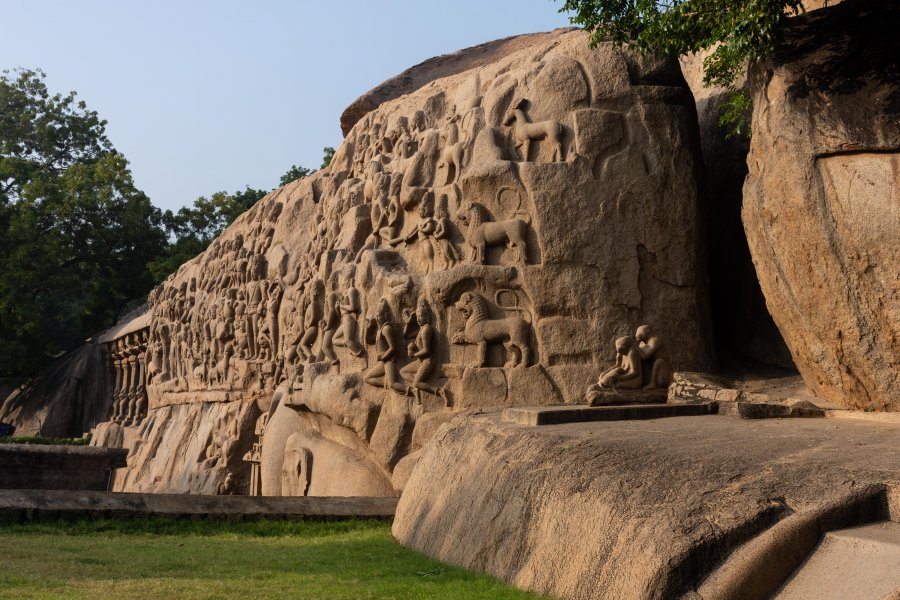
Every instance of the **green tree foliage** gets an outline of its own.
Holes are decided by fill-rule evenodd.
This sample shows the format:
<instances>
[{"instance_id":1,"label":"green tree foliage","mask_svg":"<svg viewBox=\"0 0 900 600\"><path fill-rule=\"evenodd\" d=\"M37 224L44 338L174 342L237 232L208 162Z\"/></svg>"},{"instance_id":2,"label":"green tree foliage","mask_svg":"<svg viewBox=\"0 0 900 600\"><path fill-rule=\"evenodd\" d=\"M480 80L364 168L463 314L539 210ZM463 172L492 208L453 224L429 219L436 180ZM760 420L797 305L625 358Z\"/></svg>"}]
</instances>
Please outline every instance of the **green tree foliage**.
<instances>
[{"instance_id":1,"label":"green tree foliage","mask_svg":"<svg viewBox=\"0 0 900 600\"><path fill-rule=\"evenodd\" d=\"M802 0L566 0L560 12L572 12L571 21L592 33L592 43L608 40L633 46L642 51L678 56L713 49L704 61L704 84L730 87L734 93L723 109L722 122L738 129L744 125L749 106L749 96L734 89L735 80L745 71L748 62L761 60L771 53L780 37L785 18L802 10Z\"/></svg>"},{"instance_id":2,"label":"green tree foliage","mask_svg":"<svg viewBox=\"0 0 900 600\"><path fill-rule=\"evenodd\" d=\"M336 151L334 147L323 147L323 160L322 164L320 168L324 169L329 167Z\"/></svg>"},{"instance_id":3,"label":"green tree foliage","mask_svg":"<svg viewBox=\"0 0 900 600\"><path fill-rule=\"evenodd\" d=\"M161 282L181 265L206 249L213 240L242 214L268 193L266 190L253 189L248 186L245 190L230 194L223 191L212 194L209 198L203 197L198 198L191 207L183 207L176 212L168 210L162 215L162 223L171 242L169 247L163 255L149 263L148 267L156 283Z\"/></svg>"},{"instance_id":4,"label":"green tree foliage","mask_svg":"<svg viewBox=\"0 0 900 600\"><path fill-rule=\"evenodd\" d=\"M293 181L307 176L314 172L313 170L297 165L293 165L284 175L282 175L279 181L279 185L285 185Z\"/></svg>"},{"instance_id":5,"label":"green tree foliage","mask_svg":"<svg viewBox=\"0 0 900 600\"><path fill-rule=\"evenodd\" d=\"M229 225L269 192L250 188L233 193L217 192L175 212L156 209L144 193L136 188L126 159L116 151L105 132L106 123L73 93L50 95L42 71L20 70L0 74L0 376L26 376L34 372L47 358L74 347L89 336L112 325L125 311L145 298L150 289L203 250ZM282 184L310 175L313 170L294 165L281 179ZM324 161L328 163L335 150L326 147Z\"/></svg>"},{"instance_id":6,"label":"green tree foliage","mask_svg":"<svg viewBox=\"0 0 900 600\"><path fill-rule=\"evenodd\" d=\"M41 71L19 70L0 74L0 375L30 374L45 358L70 348L88 336L114 322L132 300L146 294L153 282L146 264L165 250L166 240L161 227L161 213L134 184L126 159L114 149L105 133L105 122L74 95L49 94Z\"/></svg>"}]
</instances>

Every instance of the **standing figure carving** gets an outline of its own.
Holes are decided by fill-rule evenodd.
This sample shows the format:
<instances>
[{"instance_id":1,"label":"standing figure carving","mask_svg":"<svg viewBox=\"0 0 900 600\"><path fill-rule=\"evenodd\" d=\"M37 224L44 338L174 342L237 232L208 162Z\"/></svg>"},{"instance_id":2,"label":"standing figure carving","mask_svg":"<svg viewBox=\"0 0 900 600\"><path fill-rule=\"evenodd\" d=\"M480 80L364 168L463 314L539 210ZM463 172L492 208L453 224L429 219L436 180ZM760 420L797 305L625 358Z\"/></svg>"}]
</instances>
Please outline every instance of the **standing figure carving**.
<instances>
[{"instance_id":1,"label":"standing figure carving","mask_svg":"<svg viewBox=\"0 0 900 600\"><path fill-rule=\"evenodd\" d=\"M335 346L345 347L355 356L359 357L363 355L364 351L359 339L358 328L359 319L361 312L361 298L359 290L353 285L354 273L351 269L347 274L345 280L345 291L340 301L339 306L341 318L341 327L332 340Z\"/></svg>"},{"instance_id":2,"label":"standing figure carving","mask_svg":"<svg viewBox=\"0 0 900 600\"><path fill-rule=\"evenodd\" d=\"M391 310L387 301L383 298L379 305L376 316L377 331L375 343L376 357L378 364L365 374L365 382L373 386L392 390L405 395L410 391L403 383L397 365L397 343L393 325L391 321Z\"/></svg>"},{"instance_id":3,"label":"standing figure carving","mask_svg":"<svg viewBox=\"0 0 900 600\"><path fill-rule=\"evenodd\" d=\"M443 261L443 269L451 269L459 262L460 258L459 254L452 239L453 231L453 226L447 214L447 195L442 193L436 205L435 216L435 228L433 234L433 238Z\"/></svg>"},{"instance_id":4,"label":"standing figure carving","mask_svg":"<svg viewBox=\"0 0 900 600\"><path fill-rule=\"evenodd\" d=\"M401 371L405 377L412 373L412 386L417 402L421 405L421 392L424 391L442 398L445 404L449 404L445 388L431 385L428 381L434 371L436 365L435 350L435 332L432 323L432 312L428 303L424 298L420 298L417 304L415 318L419 325L419 329L413 342L408 345L408 355L414 360Z\"/></svg>"},{"instance_id":5,"label":"standing figure carving","mask_svg":"<svg viewBox=\"0 0 900 600\"><path fill-rule=\"evenodd\" d=\"M340 308L341 294L333 289L326 296L324 307L323 317L319 324L322 331L322 338L320 350L320 360L326 360L336 366L339 362L333 346L333 338L341 323Z\"/></svg>"}]
</instances>

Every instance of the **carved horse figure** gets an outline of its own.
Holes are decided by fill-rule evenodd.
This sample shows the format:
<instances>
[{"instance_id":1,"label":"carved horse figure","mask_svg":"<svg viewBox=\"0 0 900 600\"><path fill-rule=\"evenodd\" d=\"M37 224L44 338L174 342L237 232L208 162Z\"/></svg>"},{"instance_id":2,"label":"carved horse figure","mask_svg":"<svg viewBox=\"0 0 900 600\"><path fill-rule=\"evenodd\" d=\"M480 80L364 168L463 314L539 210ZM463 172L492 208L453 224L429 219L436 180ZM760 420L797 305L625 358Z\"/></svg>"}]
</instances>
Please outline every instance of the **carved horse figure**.
<instances>
[{"instance_id":1,"label":"carved horse figure","mask_svg":"<svg viewBox=\"0 0 900 600\"><path fill-rule=\"evenodd\" d=\"M516 252L518 260L521 264L527 263L528 247L526 239L528 226L530 219L515 218L502 221L490 221L486 210L483 205L473 202L468 209L459 214L458 218L466 227L465 237L467 244L472 248L471 261L481 264L485 262L485 246L505 244Z\"/></svg>"},{"instance_id":2,"label":"carved horse figure","mask_svg":"<svg viewBox=\"0 0 900 600\"><path fill-rule=\"evenodd\" d=\"M560 123L552 120L530 123L522 108L526 101L522 100L514 106L504 121L504 125L513 127L512 131L516 149L521 153L523 162L528 162L531 145L532 141L545 139L553 145L551 162L564 161L562 145L563 128Z\"/></svg>"},{"instance_id":3,"label":"carved horse figure","mask_svg":"<svg viewBox=\"0 0 900 600\"><path fill-rule=\"evenodd\" d=\"M455 334L452 339L453 344L471 344L477 346L477 359L470 367L484 367L488 342L503 342L513 367L527 367L531 358L530 345L530 324L520 316L511 316L500 319L490 319L487 302L479 293L469 291L462 294L455 306L466 319L464 330Z\"/></svg>"},{"instance_id":4,"label":"carved horse figure","mask_svg":"<svg viewBox=\"0 0 900 600\"><path fill-rule=\"evenodd\" d=\"M461 171L465 153L465 140L460 141L459 136L458 127L455 121L451 121L442 135L445 146L441 151L437 165L436 170L446 169L446 173L445 186L453 183L459 176Z\"/></svg>"}]
</instances>

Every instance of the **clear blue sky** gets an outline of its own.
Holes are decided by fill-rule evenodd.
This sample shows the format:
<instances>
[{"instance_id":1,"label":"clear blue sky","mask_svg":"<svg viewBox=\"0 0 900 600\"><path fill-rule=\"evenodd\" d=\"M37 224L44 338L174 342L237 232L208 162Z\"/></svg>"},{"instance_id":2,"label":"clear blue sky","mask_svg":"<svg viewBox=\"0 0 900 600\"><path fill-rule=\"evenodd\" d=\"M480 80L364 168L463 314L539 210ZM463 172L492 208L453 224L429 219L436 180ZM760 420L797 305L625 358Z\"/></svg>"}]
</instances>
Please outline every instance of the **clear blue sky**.
<instances>
[{"instance_id":1,"label":"clear blue sky","mask_svg":"<svg viewBox=\"0 0 900 600\"><path fill-rule=\"evenodd\" d=\"M561 0L393 0L297 1L167 0L0 0L0 13L4 23L0 37L0 69L23 67L44 69L51 92L78 91L79 97L108 121L108 134L114 144L130 161L135 180L158 207L174 209L219 190L235 191L246 186L270 189L293 163L317 169L321 162L322 146L338 146L342 139L338 116L356 97L404 69L430 57L513 34L549 30L569 24L566 16L557 13Z\"/></svg>"}]
</instances>

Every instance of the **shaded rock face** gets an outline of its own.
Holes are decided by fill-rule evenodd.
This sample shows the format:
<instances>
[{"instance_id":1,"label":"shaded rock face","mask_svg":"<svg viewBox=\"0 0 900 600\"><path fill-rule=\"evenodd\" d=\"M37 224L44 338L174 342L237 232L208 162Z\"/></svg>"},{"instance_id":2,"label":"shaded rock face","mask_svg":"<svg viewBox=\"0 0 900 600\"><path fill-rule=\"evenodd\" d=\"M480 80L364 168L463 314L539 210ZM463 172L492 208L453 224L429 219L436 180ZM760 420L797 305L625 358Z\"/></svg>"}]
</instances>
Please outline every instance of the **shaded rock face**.
<instances>
[{"instance_id":1,"label":"shaded rock face","mask_svg":"<svg viewBox=\"0 0 900 600\"><path fill-rule=\"evenodd\" d=\"M742 189L747 170L749 138L743 134L729 136L729 129L719 124L722 103L728 98L728 90L719 86L704 87L703 82L703 61L705 53L680 57L682 70L695 99L706 177L705 213L707 217L711 317L717 348L725 360L749 360L785 368L794 368L790 353L767 308L752 261L741 221ZM747 85L738 81L738 88Z\"/></svg>"},{"instance_id":2,"label":"shaded rock face","mask_svg":"<svg viewBox=\"0 0 900 600\"><path fill-rule=\"evenodd\" d=\"M900 42L896 33L900 25L900 7L895 3L849 1L792 20L785 43L770 63L754 69L751 79L754 99L753 138L748 159L749 173L744 189L743 221L753 259L768 306L809 388L819 397L865 409L900 411Z\"/></svg>"},{"instance_id":3,"label":"shaded rock face","mask_svg":"<svg viewBox=\"0 0 900 600\"><path fill-rule=\"evenodd\" d=\"M108 418L112 405L112 394L113 382L109 374L101 342L92 339L55 360L26 385L13 391L0 406L0 421L16 425L16 435L41 435L51 437L79 437L97 424Z\"/></svg>"},{"instance_id":4,"label":"shaded rock face","mask_svg":"<svg viewBox=\"0 0 900 600\"><path fill-rule=\"evenodd\" d=\"M150 409L117 490L214 492L230 473L237 488L267 495L391 495L402 485L413 466L407 456L422 446L443 419L464 408L581 401L586 388L615 360L613 341L648 323L665 345L661 351L674 369L705 369L711 361L706 287L698 209L698 148L693 103L676 62L633 57L607 44L591 50L583 32L560 33L475 69L432 82L407 95L381 104L355 124L328 169L278 189L237 220L206 252L185 265L151 295L146 387Z\"/></svg>"}]
</instances>

